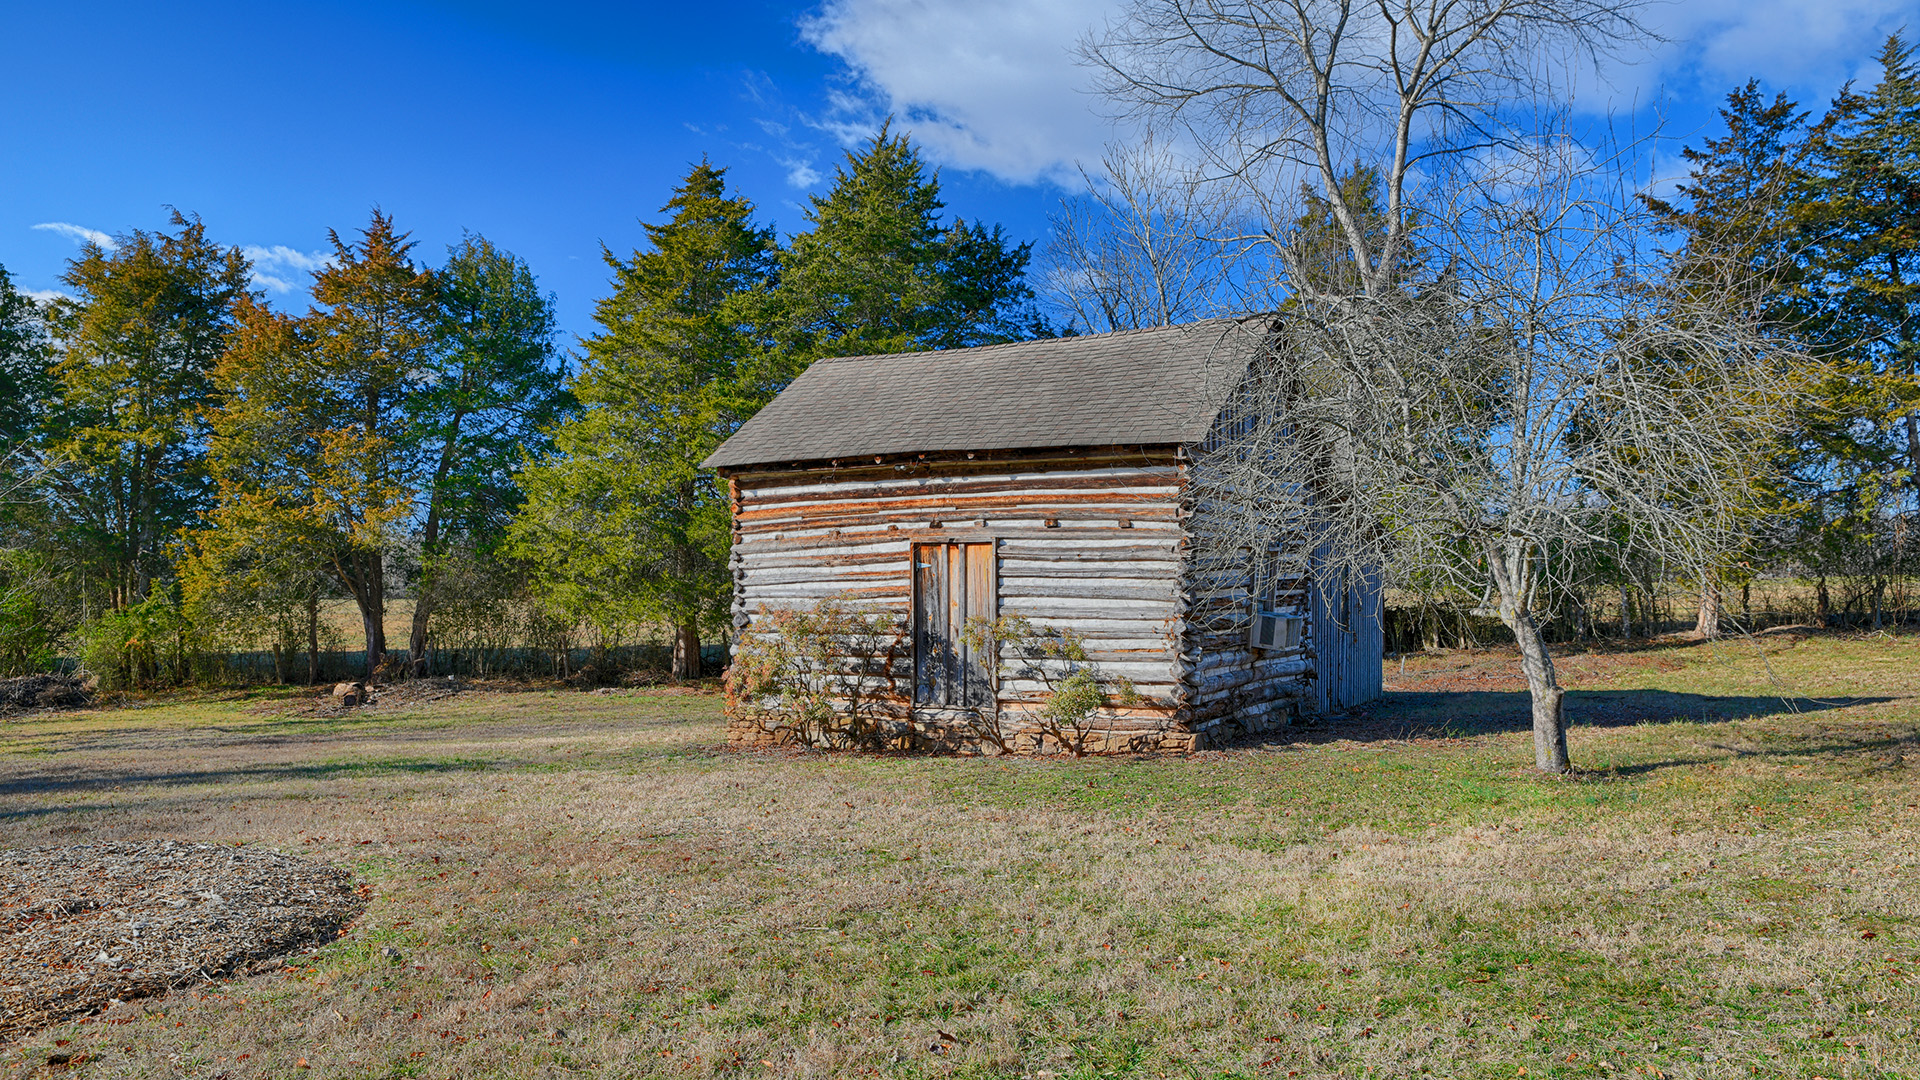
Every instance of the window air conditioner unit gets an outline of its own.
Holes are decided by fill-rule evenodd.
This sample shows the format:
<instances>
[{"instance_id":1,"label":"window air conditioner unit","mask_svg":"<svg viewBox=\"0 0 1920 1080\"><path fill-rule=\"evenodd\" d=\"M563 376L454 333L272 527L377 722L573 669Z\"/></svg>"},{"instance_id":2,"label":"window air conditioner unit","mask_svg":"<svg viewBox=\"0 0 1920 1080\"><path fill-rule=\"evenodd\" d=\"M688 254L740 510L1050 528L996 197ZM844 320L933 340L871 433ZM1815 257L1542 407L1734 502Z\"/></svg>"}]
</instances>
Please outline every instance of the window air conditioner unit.
<instances>
[{"instance_id":1,"label":"window air conditioner unit","mask_svg":"<svg viewBox=\"0 0 1920 1080\"><path fill-rule=\"evenodd\" d=\"M1256 612L1253 619L1251 633L1251 645L1258 649L1280 651L1298 648L1300 644L1302 618L1269 612Z\"/></svg>"}]
</instances>

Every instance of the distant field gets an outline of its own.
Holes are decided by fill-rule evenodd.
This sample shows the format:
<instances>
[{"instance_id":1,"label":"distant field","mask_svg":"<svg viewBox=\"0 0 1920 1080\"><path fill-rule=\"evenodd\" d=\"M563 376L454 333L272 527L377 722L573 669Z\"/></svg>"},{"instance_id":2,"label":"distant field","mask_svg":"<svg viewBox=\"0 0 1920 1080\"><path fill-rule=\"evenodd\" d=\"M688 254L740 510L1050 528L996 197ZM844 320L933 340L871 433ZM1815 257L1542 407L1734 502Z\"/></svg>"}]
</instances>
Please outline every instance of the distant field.
<instances>
[{"instance_id":1,"label":"distant field","mask_svg":"<svg viewBox=\"0 0 1920 1080\"><path fill-rule=\"evenodd\" d=\"M1774 635L1755 643L1661 647L1567 658L1577 779L1536 777L1511 661L1496 653L1432 653L1389 665L1390 696L1367 715L1254 746L1178 759L1014 760L728 753L712 693L493 691L345 719L300 718L274 691L0 725L0 843L21 846L160 836L269 846L351 866L375 891L365 920L299 968L131 1003L0 1050L8 1075L49 1074L49 1054L86 1056L65 1075L255 1077L807 1076L1106 1077L1915 1077L1920 1062L1920 638Z\"/></svg>"}]
</instances>

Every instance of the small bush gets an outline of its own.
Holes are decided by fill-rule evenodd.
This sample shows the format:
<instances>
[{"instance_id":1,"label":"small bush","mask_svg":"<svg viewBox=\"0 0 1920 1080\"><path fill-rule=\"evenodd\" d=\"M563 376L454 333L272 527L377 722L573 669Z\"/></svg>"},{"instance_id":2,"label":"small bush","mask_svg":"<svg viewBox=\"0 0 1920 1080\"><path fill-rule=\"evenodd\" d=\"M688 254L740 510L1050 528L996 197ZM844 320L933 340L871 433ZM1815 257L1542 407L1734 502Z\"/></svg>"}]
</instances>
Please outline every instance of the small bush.
<instances>
[{"instance_id":1,"label":"small bush","mask_svg":"<svg viewBox=\"0 0 1920 1080\"><path fill-rule=\"evenodd\" d=\"M893 617L864 610L842 599L829 598L810 610L761 608L754 632L741 637L725 679L730 713L753 717L762 728L805 746L844 745L882 747L908 734L911 725L890 715L892 668L904 635Z\"/></svg>"},{"instance_id":2,"label":"small bush","mask_svg":"<svg viewBox=\"0 0 1920 1080\"><path fill-rule=\"evenodd\" d=\"M98 679L100 688L110 690L176 685L189 678L188 625L169 591L157 591L146 599L127 608L102 614L79 628L82 667Z\"/></svg>"}]
</instances>

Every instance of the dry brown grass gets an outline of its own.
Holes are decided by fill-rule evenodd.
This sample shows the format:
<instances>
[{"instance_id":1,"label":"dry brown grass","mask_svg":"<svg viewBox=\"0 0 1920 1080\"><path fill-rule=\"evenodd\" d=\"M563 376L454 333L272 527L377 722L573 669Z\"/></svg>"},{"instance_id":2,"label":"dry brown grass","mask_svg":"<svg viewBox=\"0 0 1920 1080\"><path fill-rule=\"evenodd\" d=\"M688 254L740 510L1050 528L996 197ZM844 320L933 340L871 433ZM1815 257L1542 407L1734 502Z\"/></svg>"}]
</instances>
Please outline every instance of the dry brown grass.
<instances>
[{"instance_id":1,"label":"dry brown grass","mask_svg":"<svg viewBox=\"0 0 1920 1080\"><path fill-rule=\"evenodd\" d=\"M1764 662L1751 646L1650 650L1573 659L1576 781L1530 776L1519 696L1502 683L1497 653L1412 659L1403 688L1365 719L1278 742L1181 759L1057 761L726 753L715 696L668 692L468 694L408 711L335 720L260 714L258 697L46 718L0 727L0 816L8 845L157 837L266 845L351 865L376 892L364 922L305 967L121 1006L0 1053L13 1075L49 1070L49 1054L82 1057L91 1076L1115 1076L1670 1076L1674 1077L1919 1075L1920 641L1781 636Z\"/></svg>"}]
</instances>

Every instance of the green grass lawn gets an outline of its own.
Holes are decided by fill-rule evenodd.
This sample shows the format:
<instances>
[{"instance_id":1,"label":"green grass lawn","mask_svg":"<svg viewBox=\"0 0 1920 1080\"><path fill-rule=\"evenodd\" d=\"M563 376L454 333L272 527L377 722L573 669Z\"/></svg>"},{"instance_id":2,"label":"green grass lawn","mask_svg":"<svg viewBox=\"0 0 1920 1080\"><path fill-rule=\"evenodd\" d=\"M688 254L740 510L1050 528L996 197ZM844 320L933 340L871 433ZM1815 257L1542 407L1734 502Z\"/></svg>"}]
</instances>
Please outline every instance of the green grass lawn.
<instances>
[{"instance_id":1,"label":"green grass lawn","mask_svg":"<svg viewBox=\"0 0 1920 1080\"><path fill-rule=\"evenodd\" d=\"M1774 636L1759 643L1675 646L1567 657L1576 778L1537 777L1509 657L1447 652L1389 665L1390 696L1361 717L1192 758L1040 760L727 752L714 695L676 692L487 692L346 719L301 719L264 693L15 721L0 728L0 839L12 846L160 837L265 845L351 866L375 891L365 919L294 969L125 1004L0 1051L9 1076L51 1071L50 1052L85 1058L64 1073L93 1076L1100 1076L1915 1077L1920 1059L1920 639Z\"/></svg>"}]
</instances>

